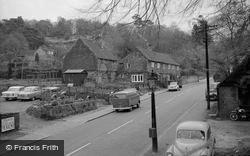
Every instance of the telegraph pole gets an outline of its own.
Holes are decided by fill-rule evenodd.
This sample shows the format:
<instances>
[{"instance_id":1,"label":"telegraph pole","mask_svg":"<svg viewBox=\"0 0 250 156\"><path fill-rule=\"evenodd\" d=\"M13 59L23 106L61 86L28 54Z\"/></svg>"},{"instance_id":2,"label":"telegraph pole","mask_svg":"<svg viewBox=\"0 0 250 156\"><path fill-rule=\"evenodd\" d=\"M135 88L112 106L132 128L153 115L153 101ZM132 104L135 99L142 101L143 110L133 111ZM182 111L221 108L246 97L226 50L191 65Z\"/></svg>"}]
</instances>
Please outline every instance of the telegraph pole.
<instances>
[{"instance_id":1,"label":"telegraph pole","mask_svg":"<svg viewBox=\"0 0 250 156\"><path fill-rule=\"evenodd\" d=\"M210 110L210 100L209 96L210 92L209 79L209 63L208 48L208 25L206 20L204 21L204 25L205 29L204 27L205 37L205 47L206 63L206 78L207 82L206 80L207 84L207 98L208 96L207 101L207 110Z\"/></svg>"}]
</instances>

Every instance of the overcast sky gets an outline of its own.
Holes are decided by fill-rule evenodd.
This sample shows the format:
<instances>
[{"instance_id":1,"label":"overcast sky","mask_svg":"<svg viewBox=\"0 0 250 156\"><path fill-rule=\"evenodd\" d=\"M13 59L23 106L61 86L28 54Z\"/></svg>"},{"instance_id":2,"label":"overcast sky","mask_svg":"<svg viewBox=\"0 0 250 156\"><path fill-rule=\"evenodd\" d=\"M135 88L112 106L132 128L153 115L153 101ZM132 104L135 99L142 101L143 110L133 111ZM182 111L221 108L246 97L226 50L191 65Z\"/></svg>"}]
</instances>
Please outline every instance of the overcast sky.
<instances>
[{"instance_id":1,"label":"overcast sky","mask_svg":"<svg viewBox=\"0 0 250 156\"><path fill-rule=\"evenodd\" d=\"M67 19L82 18L86 18L91 19L91 15L87 16L81 12L77 11L77 8L82 9L86 9L90 7L94 0L0 0L0 19L17 18L15 17L21 16L25 19L34 19L39 20L44 19L48 19L52 21L56 21L59 16L63 17ZM180 7L179 4L173 4L168 8L173 11L162 18L162 23L168 26L174 23L180 28L185 31L189 31L191 28L192 19L196 17L201 14L206 15L214 10L205 3L197 9L193 15L189 16L184 16L180 14L173 13L174 9L175 10ZM115 17L114 21L117 19ZM174 2L177 0L173 1Z\"/></svg>"}]
</instances>

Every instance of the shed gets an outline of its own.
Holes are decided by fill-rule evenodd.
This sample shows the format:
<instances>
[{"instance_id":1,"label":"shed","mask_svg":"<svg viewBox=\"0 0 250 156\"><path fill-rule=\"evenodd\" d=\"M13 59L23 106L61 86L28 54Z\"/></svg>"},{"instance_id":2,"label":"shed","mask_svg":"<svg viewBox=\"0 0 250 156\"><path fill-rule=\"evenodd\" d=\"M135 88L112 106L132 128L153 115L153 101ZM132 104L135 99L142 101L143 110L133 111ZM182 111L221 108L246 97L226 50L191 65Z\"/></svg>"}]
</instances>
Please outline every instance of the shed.
<instances>
[{"instance_id":1,"label":"shed","mask_svg":"<svg viewBox=\"0 0 250 156\"><path fill-rule=\"evenodd\" d=\"M79 86L84 84L84 80L85 80L87 76L87 72L83 69L70 69L66 70L63 74L64 83L68 84L69 83L73 83L75 87L76 86Z\"/></svg>"},{"instance_id":2,"label":"shed","mask_svg":"<svg viewBox=\"0 0 250 156\"><path fill-rule=\"evenodd\" d=\"M228 118L230 111L231 111L240 105L250 105L250 55L246 55L242 60L238 66L234 69L232 73L221 82L218 86L218 112L220 117L224 118Z\"/></svg>"}]
</instances>

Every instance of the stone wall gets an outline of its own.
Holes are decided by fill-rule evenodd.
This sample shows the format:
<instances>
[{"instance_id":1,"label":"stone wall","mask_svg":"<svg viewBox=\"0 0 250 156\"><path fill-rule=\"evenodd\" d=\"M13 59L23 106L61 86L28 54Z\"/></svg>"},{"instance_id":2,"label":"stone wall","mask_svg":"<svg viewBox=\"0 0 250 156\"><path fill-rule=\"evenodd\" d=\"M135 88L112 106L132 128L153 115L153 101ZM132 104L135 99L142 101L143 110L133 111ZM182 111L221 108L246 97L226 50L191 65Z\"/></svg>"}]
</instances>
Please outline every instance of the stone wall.
<instances>
[{"instance_id":1,"label":"stone wall","mask_svg":"<svg viewBox=\"0 0 250 156\"><path fill-rule=\"evenodd\" d=\"M218 93L219 111L219 116L222 118L229 118L229 113L234 109L239 106L238 92L238 88L233 86L221 86L220 88L219 86Z\"/></svg>"},{"instance_id":2,"label":"stone wall","mask_svg":"<svg viewBox=\"0 0 250 156\"><path fill-rule=\"evenodd\" d=\"M48 120L62 118L70 115L82 113L92 110L97 109L97 106L101 104L106 103L104 100L91 100L87 101L80 101L70 102L63 104L59 104L58 102L54 101L50 103L46 104L38 105L33 105L29 107L26 111L28 114L37 118L42 118Z\"/></svg>"}]
</instances>

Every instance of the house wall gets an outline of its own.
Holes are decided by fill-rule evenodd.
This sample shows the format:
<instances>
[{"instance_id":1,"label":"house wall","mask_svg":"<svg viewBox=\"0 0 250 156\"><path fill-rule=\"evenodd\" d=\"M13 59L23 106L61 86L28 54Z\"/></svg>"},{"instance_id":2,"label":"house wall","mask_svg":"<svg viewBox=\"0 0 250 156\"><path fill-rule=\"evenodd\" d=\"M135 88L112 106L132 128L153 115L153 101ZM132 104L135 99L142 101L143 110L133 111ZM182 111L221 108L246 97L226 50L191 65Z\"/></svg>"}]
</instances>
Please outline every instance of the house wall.
<instances>
[{"instance_id":1,"label":"house wall","mask_svg":"<svg viewBox=\"0 0 250 156\"><path fill-rule=\"evenodd\" d=\"M63 71L67 70L68 69L84 69L87 71L96 71L97 69L97 63L98 59L96 57L93 52L91 52L89 48L80 40L79 39L76 43L65 57L63 63Z\"/></svg>"},{"instance_id":2,"label":"house wall","mask_svg":"<svg viewBox=\"0 0 250 156\"><path fill-rule=\"evenodd\" d=\"M174 64L175 69L171 68L174 66L172 64L170 70L168 64L163 65L163 63L160 63L160 67L158 69L157 64L159 62L154 62L154 67L151 66L151 61L150 61L143 56L140 51L134 51L127 55L121 62L122 63L119 68L118 71L120 74L120 79L128 81L131 81L131 75L138 74L143 74L144 79L145 81L143 82L146 82L149 72L150 74L152 70L155 72L160 74L159 77L160 82L162 83L166 83L165 86L167 85L167 81L170 80L172 80L178 76L180 76L180 70L177 70L177 66L175 65Z\"/></svg>"},{"instance_id":3,"label":"house wall","mask_svg":"<svg viewBox=\"0 0 250 156\"><path fill-rule=\"evenodd\" d=\"M219 116L222 118L229 118L229 113L234 109L239 106L238 89L237 87L233 86L221 86L218 88L218 92Z\"/></svg>"}]
</instances>

